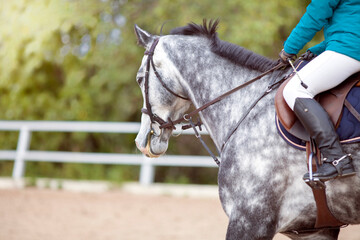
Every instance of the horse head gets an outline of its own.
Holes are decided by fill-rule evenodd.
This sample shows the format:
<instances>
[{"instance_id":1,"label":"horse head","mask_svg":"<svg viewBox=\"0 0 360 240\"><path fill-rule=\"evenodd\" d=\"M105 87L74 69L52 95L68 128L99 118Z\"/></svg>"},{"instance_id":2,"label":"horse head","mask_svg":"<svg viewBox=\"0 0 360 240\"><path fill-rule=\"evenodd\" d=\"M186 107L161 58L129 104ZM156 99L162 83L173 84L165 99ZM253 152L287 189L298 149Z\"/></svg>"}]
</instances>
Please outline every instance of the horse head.
<instances>
[{"instance_id":1,"label":"horse head","mask_svg":"<svg viewBox=\"0 0 360 240\"><path fill-rule=\"evenodd\" d=\"M135 25L135 32L137 39L139 45L145 48L146 51L136 77L137 82L142 92L144 102L142 111L141 124L140 130L135 140L137 148L144 154L149 157L158 157L166 152L168 146L168 142L174 128L174 126L168 127L163 127L164 123L171 122L171 119L175 119L181 117L190 105L187 95L180 83L182 77L164 50L163 45L163 41L167 36L160 37L149 33Z\"/></svg>"}]
</instances>

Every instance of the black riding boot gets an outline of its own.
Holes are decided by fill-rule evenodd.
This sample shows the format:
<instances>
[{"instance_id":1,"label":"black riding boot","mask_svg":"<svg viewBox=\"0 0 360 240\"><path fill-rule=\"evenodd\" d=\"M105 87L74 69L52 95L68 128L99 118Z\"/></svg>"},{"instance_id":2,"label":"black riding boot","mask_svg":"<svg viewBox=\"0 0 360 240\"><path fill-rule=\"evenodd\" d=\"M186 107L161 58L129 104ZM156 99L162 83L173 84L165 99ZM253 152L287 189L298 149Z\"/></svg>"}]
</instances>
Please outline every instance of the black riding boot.
<instances>
[{"instance_id":1,"label":"black riding boot","mask_svg":"<svg viewBox=\"0 0 360 240\"><path fill-rule=\"evenodd\" d=\"M324 162L314 174L313 172L313 177L325 181L329 180L336 177L348 176L356 174L350 155L345 154L339 141L338 136L332 123L327 113L318 102L310 98L297 98L295 101L294 110L295 114L308 132L311 138L314 139L324 158ZM304 179L309 179L309 175L308 173L304 175Z\"/></svg>"}]
</instances>

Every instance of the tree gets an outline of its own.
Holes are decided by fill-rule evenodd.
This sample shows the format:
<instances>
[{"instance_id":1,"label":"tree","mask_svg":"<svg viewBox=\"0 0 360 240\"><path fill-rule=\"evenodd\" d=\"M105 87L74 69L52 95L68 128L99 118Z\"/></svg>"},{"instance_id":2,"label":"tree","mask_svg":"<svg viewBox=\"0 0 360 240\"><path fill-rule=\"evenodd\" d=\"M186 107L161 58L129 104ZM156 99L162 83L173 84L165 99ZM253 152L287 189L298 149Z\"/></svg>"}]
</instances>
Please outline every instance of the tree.
<instances>
[{"instance_id":1,"label":"tree","mask_svg":"<svg viewBox=\"0 0 360 240\"><path fill-rule=\"evenodd\" d=\"M139 121L142 96L135 82L135 76L143 54L143 49L137 46L133 29L135 23L154 34L160 34L160 30L164 22L163 34L169 33L170 29L190 22L201 23L203 18L220 19L219 38L240 45L261 54L275 58L282 47L283 42L305 10L306 1L291 0L285 1L278 0L268 1L255 0L251 1L230 0L223 2L211 0L196 1L186 0L173 1L169 0L31 0L0 1L0 109L0 118L7 120L50 120L109 121ZM43 134L34 135L33 147L42 149L98 151L136 151L131 136L122 138L112 137L104 137L94 134L60 134L50 139ZM0 142L5 149L16 147L17 135L1 134ZM191 146L179 147L174 141L170 147L173 152L181 150L184 155L189 148L194 150Z\"/></svg>"}]
</instances>

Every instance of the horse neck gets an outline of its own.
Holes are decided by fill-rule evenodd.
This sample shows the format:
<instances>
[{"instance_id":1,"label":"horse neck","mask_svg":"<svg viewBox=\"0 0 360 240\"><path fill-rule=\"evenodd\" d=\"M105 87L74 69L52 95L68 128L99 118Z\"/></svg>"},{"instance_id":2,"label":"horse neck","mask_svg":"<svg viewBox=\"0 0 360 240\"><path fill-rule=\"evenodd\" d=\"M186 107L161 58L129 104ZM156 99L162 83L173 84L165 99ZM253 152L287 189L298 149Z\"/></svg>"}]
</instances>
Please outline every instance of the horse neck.
<instances>
[{"instance_id":1,"label":"horse neck","mask_svg":"<svg viewBox=\"0 0 360 240\"><path fill-rule=\"evenodd\" d=\"M236 65L224 58L217 55L211 51L209 41L201 37L171 36L165 36L161 47L168 57L171 62L177 69L181 77L178 78L179 83L196 108L201 106L228 91L253 78L261 74L261 71L251 70L248 67ZM204 110L200 114L201 119L217 147L221 149L222 143L230 130L239 120L256 98L261 95L265 91L270 80L275 75L271 74L264 77L260 80L234 93ZM279 78L286 74L277 72Z\"/></svg>"},{"instance_id":2,"label":"horse neck","mask_svg":"<svg viewBox=\"0 0 360 240\"><path fill-rule=\"evenodd\" d=\"M225 60L218 57L208 61L203 61L201 67L198 61L196 64L198 66L191 66L196 70L196 74L190 70L185 74L184 78L186 82L187 90L195 107L197 108L216 98L224 93L261 74L261 72L232 64ZM266 91L269 82L274 75L270 74L260 80L234 93L204 110L200 114L201 119L213 140L219 150L231 130L242 117L244 113L248 111L250 105ZM279 76L284 74L278 72L276 75Z\"/></svg>"}]
</instances>

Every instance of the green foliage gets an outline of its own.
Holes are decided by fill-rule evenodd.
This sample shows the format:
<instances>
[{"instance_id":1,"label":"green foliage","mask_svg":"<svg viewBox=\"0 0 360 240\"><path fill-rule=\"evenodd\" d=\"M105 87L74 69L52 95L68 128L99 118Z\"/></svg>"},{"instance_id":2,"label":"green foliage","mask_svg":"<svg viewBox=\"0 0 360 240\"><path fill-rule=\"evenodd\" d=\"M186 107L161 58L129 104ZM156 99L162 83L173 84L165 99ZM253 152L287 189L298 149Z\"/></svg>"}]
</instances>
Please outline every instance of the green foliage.
<instances>
[{"instance_id":1,"label":"green foliage","mask_svg":"<svg viewBox=\"0 0 360 240\"><path fill-rule=\"evenodd\" d=\"M110 7L98 1L73 1L43 0L41 1L11 1L3 2L1 17L2 27L0 32L1 40L1 64L3 68L0 72L0 83L2 98L0 105L3 110L0 114L3 119L50 120L108 120L113 118L105 114L99 114L96 98L102 98L100 104L112 104L113 99L104 101L101 95L107 95L109 90L112 96L121 89L118 85L113 88L109 87L114 82L117 70L113 63L106 68L112 73L112 77L106 76L97 69L102 69L102 58L108 58L107 62L116 55L118 46L114 44L96 46L96 37L103 32L109 31L109 27L117 28L111 24L101 21L99 16L110 11ZM90 47L90 51L85 50ZM117 118L122 117L117 114ZM115 113L119 111L111 111Z\"/></svg>"},{"instance_id":2,"label":"green foliage","mask_svg":"<svg viewBox=\"0 0 360 240\"><path fill-rule=\"evenodd\" d=\"M218 31L221 39L241 45L260 54L275 58L282 47L282 44L303 13L309 1L290 0L286 1L277 0L269 1L255 0L251 1L231 0L223 2L208 0L199 1L183 0L175 1L165 0L17 0L0 2L0 109L0 119L11 120L65 120L88 121L139 121L142 102L141 94L134 80L144 50L136 45L133 27L135 23L152 33L159 34L162 24L166 22L163 33L167 33L171 28L192 22L201 23L203 18L214 19L219 18L221 22ZM35 133L33 137L31 148L42 150L121 152L136 152L132 135L112 136L97 134L55 133ZM75 164L30 163L27 168L27 175L34 176L99 179L106 178L116 181L128 178L132 179L137 178L137 167L107 166L94 166ZM192 170L184 177L163 167L158 172L160 181L166 180L171 181L196 181L196 170ZM170 152L185 154L199 154L198 147L194 148L190 141L172 141ZM0 143L3 149L15 149L18 135L15 133L0 133ZM10 164L2 162L0 166L0 174L8 174ZM206 176L206 171L213 175L213 170L201 170ZM214 178L203 180L214 182Z\"/></svg>"},{"instance_id":3,"label":"green foliage","mask_svg":"<svg viewBox=\"0 0 360 240\"><path fill-rule=\"evenodd\" d=\"M212 0L194 1L187 0L173 1L169 0L147 1L138 0L130 2L135 5L131 9L146 12L143 16L134 18L134 21L143 28L151 32L159 32L162 23L169 20L166 26L175 27L180 25L184 25L190 22L201 23L204 18L211 19L215 19L219 18L222 21L218 30L220 38L242 46L263 55L277 58L277 54L281 50L283 41L286 39L291 30L296 24L304 12L306 5L311 1L303 1L293 0L285 1L277 0L269 1L255 0L251 1L231 0L225 2L221 2Z\"/></svg>"}]
</instances>

